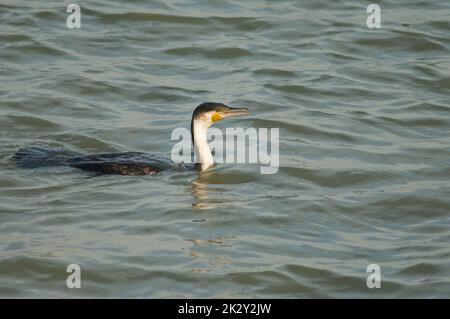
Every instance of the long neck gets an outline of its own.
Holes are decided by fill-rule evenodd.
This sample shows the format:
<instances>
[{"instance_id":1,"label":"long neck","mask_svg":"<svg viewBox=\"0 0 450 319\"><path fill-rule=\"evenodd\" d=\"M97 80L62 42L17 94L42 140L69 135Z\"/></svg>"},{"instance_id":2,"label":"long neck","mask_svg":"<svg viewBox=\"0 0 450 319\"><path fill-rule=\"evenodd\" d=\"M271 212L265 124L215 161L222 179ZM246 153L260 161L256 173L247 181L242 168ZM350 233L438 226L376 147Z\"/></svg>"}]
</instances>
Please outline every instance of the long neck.
<instances>
[{"instance_id":1,"label":"long neck","mask_svg":"<svg viewBox=\"0 0 450 319\"><path fill-rule=\"evenodd\" d=\"M196 158L196 166L202 171L207 169L214 164L214 160L207 142L207 132L208 128L207 124L203 121L199 120L193 120L191 127L191 133L193 137L193 141Z\"/></svg>"}]
</instances>

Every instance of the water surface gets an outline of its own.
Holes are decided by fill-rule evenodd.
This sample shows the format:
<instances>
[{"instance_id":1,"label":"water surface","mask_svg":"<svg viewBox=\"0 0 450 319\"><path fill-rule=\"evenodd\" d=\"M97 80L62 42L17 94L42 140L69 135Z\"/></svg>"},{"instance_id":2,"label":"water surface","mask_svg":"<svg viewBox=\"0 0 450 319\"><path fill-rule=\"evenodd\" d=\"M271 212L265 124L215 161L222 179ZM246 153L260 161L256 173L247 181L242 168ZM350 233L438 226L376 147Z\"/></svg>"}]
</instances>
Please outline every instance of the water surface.
<instances>
[{"instance_id":1,"label":"water surface","mask_svg":"<svg viewBox=\"0 0 450 319\"><path fill-rule=\"evenodd\" d=\"M358 1L159 1L103 1L81 1L82 29L67 29L65 6L59 1L1 1L0 12L0 297L84 297L195 298L204 297L295 298L450 297L450 134L450 6L448 1L381 1L382 29L370 30L366 27L366 3ZM38 142L84 153L135 151L169 154L173 144L169 138L173 127L189 127L192 109L203 101L216 101L251 109L251 116L217 124L220 129L228 126L280 128L280 169L276 175L260 175L258 165L220 165L204 175L188 171L141 177L99 176L69 168L20 169L10 158L18 148ZM82 289L66 288L66 265L76 263L82 268ZM366 266L378 263L382 272L382 289L366 288Z\"/></svg>"}]
</instances>

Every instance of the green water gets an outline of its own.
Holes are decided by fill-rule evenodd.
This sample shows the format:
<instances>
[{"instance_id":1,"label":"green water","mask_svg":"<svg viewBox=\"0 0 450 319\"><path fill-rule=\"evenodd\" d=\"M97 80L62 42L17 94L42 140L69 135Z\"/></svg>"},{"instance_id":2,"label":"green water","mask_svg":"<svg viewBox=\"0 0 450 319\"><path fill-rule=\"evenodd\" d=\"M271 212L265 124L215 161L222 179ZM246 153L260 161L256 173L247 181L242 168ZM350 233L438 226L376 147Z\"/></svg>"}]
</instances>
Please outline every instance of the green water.
<instances>
[{"instance_id":1,"label":"green water","mask_svg":"<svg viewBox=\"0 0 450 319\"><path fill-rule=\"evenodd\" d=\"M77 1L81 8L81 29L67 29L65 5L58 1L1 1L0 12L0 297L131 297L148 298L250 297L299 298L450 297L450 104L450 5L448 1L380 1L382 29L367 29L365 1L204 1ZM205 175L194 172L169 172L154 176L97 176L69 168L21 169L10 158L18 148L40 142L84 153L131 151L169 154L173 144L169 136L175 127L189 128L192 109L203 101L216 101L250 109L252 115L217 124L217 128L233 127L280 128L280 168L276 175L261 175L257 164L219 165ZM66 266L73 263L81 266L81 289L66 288ZM381 267L381 289L368 289L366 267L373 262Z\"/></svg>"}]
</instances>

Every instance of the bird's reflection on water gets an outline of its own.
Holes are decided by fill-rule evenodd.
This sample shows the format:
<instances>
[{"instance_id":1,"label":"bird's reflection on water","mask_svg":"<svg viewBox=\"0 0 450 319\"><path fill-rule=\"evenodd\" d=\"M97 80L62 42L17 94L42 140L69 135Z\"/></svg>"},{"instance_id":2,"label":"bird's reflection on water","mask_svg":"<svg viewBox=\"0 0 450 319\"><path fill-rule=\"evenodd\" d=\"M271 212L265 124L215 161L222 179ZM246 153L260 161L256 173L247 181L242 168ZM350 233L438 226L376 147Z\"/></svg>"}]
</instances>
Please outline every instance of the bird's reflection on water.
<instances>
[{"instance_id":1,"label":"bird's reflection on water","mask_svg":"<svg viewBox=\"0 0 450 319\"><path fill-rule=\"evenodd\" d=\"M237 199L232 191L232 188L226 186L232 185L250 183L256 183L259 177L251 174L234 173L229 171L225 173L221 173L216 170L199 172L197 178L191 182L190 190L195 200L192 207L199 209L209 209L228 206L236 202L241 202L246 199L244 197L239 195Z\"/></svg>"},{"instance_id":2,"label":"bird's reflection on water","mask_svg":"<svg viewBox=\"0 0 450 319\"><path fill-rule=\"evenodd\" d=\"M226 208L232 205L242 205L246 200L246 196L241 193L237 194L232 192L233 186L237 184L245 184L257 182L258 176L250 174L227 170L223 173L213 170L208 171L199 172L197 177L191 182L190 188L194 201L192 204L193 208L201 210L208 210L220 208ZM229 272L239 271L232 266L233 262L230 254L233 249L234 244L240 237L235 233L231 236L219 236L214 230L214 220L210 224L208 221L218 218L215 210L206 212L200 218L192 221L195 222L200 222L198 226L202 225L201 238L185 239L192 244L189 250L189 254L193 259L196 267L191 270L195 272L209 272L215 270L219 270ZM223 214L219 214L223 219ZM209 229L212 233L207 233ZM205 267L205 261L208 265ZM201 267L197 267L197 263Z\"/></svg>"},{"instance_id":3,"label":"bird's reflection on water","mask_svg":"<svg viewBox=\"0 0 450 319\"><path fill-rule=\"evenodd\" d=\"M192 205L194 208L201 209L210 209L219 207L224 205L227 201L221 196L214 196L214 193L222 189L218 187L212 187L209 185L218 185L223 184L226 174L217 173L213 171L208 171L206 172L199 172L198 176L191 184L191 192L195 200Z\"/></svg>"},{"instance_id":4,"label":"bird's reflection on water","mask_svg":"<svg viewBox=\"0 0 450 319\"><path fill-rule=\"evenodd\" d=\"M212 239L186 239L192 244L189 255L192 257L195 265L192 269L192 272L208 272L222 269L233 261L229 255L229 251L232 247L230 242L236 237L217 237Z\"/></svg>"},{"instance_id":5,"label":"bird's reflection on water","mask_svg":"<svg viewBox=\"0 0 450 319\"><path fill-rule=\"evenodd\" d=\"M192 245L190 249L190 255L196 264L199 262L204 265L206 261L206 266L195 265L191 272L208 272L222 268L231 261L227 251L232 247L230 243L231 238L219 237L212 237L208 239L187 239ZM192 181L190 189L194 199L192 206L197 209L206 210L226 206L231 200L225 197L221 191L223 188L217 185L226 184L227 174L218 173L214 171L207 171L205 172L200 172L195 180ZM207 219L198 219L197 222L203 222Z\"/></svg>"}]
</instances>

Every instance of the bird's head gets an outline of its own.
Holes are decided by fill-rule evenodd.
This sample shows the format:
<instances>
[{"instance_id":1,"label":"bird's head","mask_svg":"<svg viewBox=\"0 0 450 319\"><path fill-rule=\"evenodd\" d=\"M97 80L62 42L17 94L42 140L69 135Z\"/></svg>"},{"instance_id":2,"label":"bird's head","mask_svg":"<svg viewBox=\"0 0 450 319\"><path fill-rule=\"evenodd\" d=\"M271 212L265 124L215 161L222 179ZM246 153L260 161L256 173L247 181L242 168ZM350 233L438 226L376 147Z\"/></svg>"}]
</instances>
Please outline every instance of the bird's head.
<instances>
[{"instance_id":1,"label":"bird's head","mask_svg":"<svg viewBox=\"0 0 450 319\"><path fill-rule=\"evenodd\" d=\"M233 108L221 103L207 102L199 105L193 112L192 121L198 121L202 123L204 127L209 127L216 122L228 117L232 117L245 115L249 115L249 110L245 108Z\"/></svg>"},{"instance_id":2,"label":"bird's head","mask_svg":"<svg viewBox=\"0 0 450 319\"><path fill-rule=\"evenodd\" d=\"M250 114L247 108L233 108L221 103L206 102L201 104L193 111L191 125L191 132L192 142L196 151L197 159L196 168L202 171L206 170L214 164L214 159L208 146L207 137L207 132L209 127L216 122L228 117L240 116Z\"/></svg>"}]
</instances>

